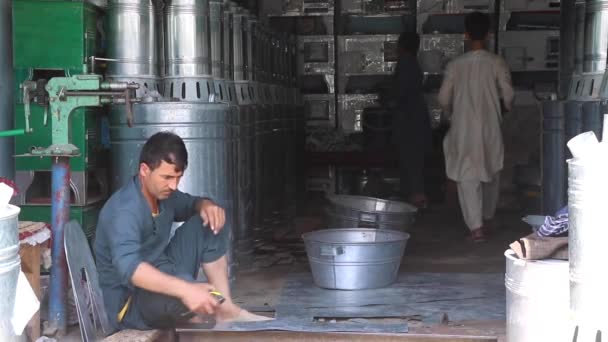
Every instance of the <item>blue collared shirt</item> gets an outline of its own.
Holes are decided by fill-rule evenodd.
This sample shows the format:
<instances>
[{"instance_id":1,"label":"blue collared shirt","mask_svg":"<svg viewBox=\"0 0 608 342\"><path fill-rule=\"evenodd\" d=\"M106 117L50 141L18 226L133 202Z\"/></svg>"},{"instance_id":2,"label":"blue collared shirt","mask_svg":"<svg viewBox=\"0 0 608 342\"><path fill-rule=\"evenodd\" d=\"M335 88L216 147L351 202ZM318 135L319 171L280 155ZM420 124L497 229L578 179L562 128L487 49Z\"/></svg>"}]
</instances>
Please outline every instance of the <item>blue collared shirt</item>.
<instances>
[{"instance_id":1,"label":"blue collared shirt","mask_svg":"<svg viewBox=\"0 0 608 342\"><path fill-rule=\"evenodd\" d=\"M159 214L153 218L151 208L142 195L140 182L137 176L127 184L112 195L103 207L99 217L94 245L94 249L100 284L104 298L105 308L110 322L115 329L119 329L117 315L129 296L133 293L134 288L131 283L131 279L138 265L143 262L154 263L163 253L169 244L172 224L176 222L187 221L195 212L196 203L202 198L176 191L166 200L159 201ZM135 324L145 329L145 325L141 317L135 317Z\"/></svg>"}]
</instances>

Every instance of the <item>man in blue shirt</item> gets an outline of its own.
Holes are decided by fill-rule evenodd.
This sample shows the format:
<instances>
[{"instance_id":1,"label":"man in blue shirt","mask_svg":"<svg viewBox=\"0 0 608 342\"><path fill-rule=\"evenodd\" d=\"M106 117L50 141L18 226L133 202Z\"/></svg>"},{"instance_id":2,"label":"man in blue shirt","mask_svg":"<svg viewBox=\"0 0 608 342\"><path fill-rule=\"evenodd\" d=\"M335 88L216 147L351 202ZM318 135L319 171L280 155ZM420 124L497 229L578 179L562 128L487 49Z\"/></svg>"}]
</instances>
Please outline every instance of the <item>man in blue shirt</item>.
<instances>
[{"instance_id":1,"label":"man in blue shirt","mask_svg":"<svg viewBox=\"0 0 608 342\"><path fill-rule=\"evenodd\" d=\"M225 221L225 211L209 199L197 197L176 190L187 165L187 151L182 139L174 134L163 131L151 137L142 148L138 174L128 183L110 197L100 214L94 246L101 288L103 292L105 307L112 325L117 330L126 329L173 328L179 323L193 320L197 314L214 314L217 321L246 320L259 320L264 319L240 308L231 301L228 277L226 251L228 234L223 228ZM210 283L195 282L201 264ZM171 239L171 227L174 222L185 222ZM221 305L211 291L220 292L226 299Z\"/></svg>"}]
</instances>

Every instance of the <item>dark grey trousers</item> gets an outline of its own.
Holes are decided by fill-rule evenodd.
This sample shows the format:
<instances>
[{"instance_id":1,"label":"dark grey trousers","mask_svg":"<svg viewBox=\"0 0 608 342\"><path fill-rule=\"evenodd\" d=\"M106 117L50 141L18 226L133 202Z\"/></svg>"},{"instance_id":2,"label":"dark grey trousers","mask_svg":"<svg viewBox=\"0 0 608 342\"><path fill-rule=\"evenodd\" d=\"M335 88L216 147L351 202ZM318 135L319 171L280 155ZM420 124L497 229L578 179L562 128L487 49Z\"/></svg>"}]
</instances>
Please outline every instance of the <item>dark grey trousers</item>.
<instances>
[{"instance_id":1,"label":"dark grey trousers","mask_svg":"<svg viewBox=\"0 0 608 342\"><path fill-rule=\"evenodd\" d=\"M188 281L195 281L198 275L200 264L215 261L226 254L228 232L225 228L220 234L214 235L208 226L203 227L201 217L196 215L178 228L163 255L152 264L161 271ZM130 319L143 319L144 323L151 328L165 329L174 327L178 324L187 321L194 316L179 299L141 289L136 289L132 301L132 305L123 322L125 326L131 325Z\"/></svg>"}]
</instances>

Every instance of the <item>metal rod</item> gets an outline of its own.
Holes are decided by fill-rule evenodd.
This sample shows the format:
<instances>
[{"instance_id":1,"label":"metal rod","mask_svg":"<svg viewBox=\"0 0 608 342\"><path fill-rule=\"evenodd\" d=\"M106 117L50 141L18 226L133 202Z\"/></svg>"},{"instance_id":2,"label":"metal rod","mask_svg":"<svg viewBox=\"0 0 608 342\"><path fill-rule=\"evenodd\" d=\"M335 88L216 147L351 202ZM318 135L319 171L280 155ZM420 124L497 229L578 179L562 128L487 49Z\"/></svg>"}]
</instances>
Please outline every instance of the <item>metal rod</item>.
<instances>
[{"instance_id":1,"label":"metal rod","mask_svg":"<svg viewBox=\"0 0 608 342\"><path fill-rule=\"evenodd\" d=\"M52 170L52 264L50 282L49 311L49 327L56 329L59 337L65 335L67 324L67 286L68 284L66 259L64 245L64 226L69 220L70 198L70 157L53 157Z\"/></svg>"},{"instance_id":2,"label":"metal rod","mask_svg":"<svg viewBox=\"0 0 608 342\"><path fill-rule=\"evenodd\" d=\"M0 137L10 137L14 136L23 135L25 134L25 130L23 129L14 129L12 130L0 131Z\"/></svg>"}]
</instances>

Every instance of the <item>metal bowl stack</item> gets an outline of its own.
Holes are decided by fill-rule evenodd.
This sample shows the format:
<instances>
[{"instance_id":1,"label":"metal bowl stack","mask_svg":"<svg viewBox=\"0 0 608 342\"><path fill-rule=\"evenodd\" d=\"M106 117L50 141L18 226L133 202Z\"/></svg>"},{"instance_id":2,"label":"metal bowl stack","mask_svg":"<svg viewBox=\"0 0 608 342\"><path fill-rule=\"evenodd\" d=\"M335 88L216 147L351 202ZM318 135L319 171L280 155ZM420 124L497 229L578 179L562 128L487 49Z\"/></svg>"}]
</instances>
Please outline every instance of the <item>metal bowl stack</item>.
<instances>
[{"instance_id":1,"label":"metal bowl stack","mask_svg":"<svg viewBox=\"0 0 608 342\"><path fill-rule=\"evenodd\" d=\"M350 228L354 227L367 228L373 228L385 230L408 231L415 219L417 208L409 204L402 202L385 200L371 197L343 195L335 195L328 198L331 204L326 210L327 217L329 226L333 228Z\"/></svg>"}]
</instances>

